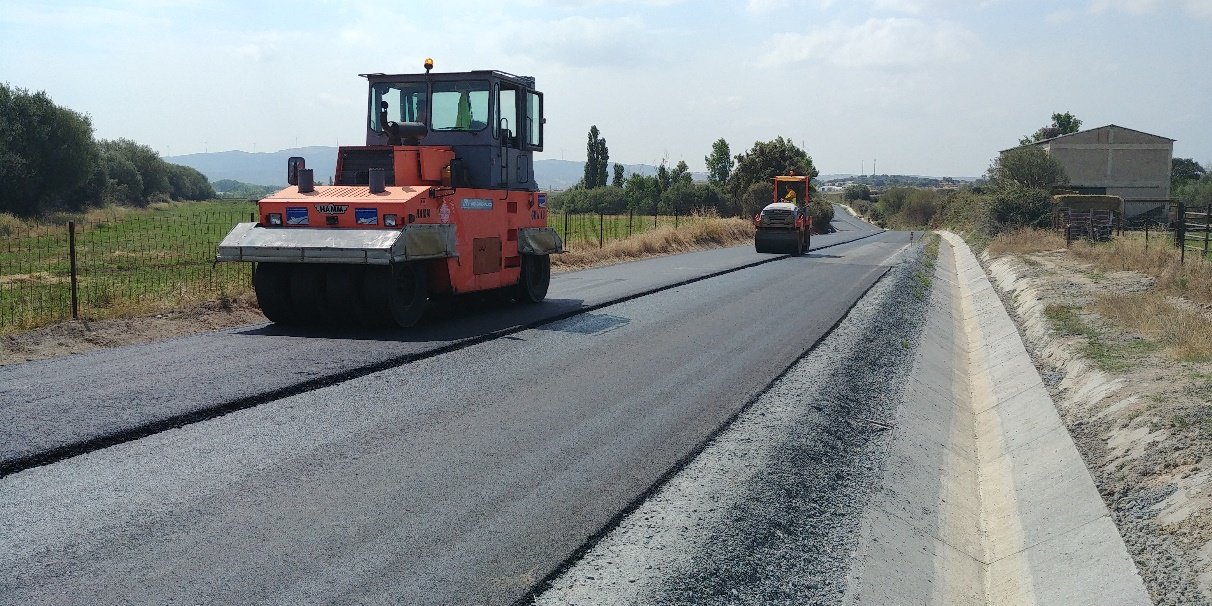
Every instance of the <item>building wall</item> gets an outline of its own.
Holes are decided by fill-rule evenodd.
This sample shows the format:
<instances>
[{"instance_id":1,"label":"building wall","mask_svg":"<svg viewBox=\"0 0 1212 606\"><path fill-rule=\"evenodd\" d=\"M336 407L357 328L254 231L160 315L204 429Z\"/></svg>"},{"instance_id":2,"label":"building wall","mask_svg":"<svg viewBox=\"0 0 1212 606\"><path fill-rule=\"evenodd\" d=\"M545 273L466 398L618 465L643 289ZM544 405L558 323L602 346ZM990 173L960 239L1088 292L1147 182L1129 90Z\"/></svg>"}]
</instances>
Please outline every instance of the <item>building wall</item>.
<instances>
[{"instance_id":1,"label":"building wall","mask_svg":"<svg viewBox=\"0 0 1212 606\"><path fill-rule=\"evenodd\" d=\"M1062 137L1038 144L1063 165L1073 187L1104 188L1107 194L1120 196L1126 200L1157 201L1170 198L1170 176L1174 142L1168 139L1115 126L1107 126Z\"/></svg>"}]
</instances>

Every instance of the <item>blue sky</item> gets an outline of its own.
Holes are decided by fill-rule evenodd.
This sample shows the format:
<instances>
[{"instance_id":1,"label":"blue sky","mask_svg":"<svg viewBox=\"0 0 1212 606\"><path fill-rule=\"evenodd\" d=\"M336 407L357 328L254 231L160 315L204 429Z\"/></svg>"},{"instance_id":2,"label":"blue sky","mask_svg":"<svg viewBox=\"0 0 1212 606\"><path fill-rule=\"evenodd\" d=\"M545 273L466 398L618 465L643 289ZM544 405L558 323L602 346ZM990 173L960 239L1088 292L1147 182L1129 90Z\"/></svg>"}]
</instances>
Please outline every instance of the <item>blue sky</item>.
<instances>
[{"instance_id":1,"label":"blue sky","mask_svg":"<svg viewBox=\"0 0 1212 606\"><path fill-rule=\"evenodd\" d=\"M535 76L547 99L547 158L584 159L587 128L596 123L607 140L612 160L633 163L685 160L699 171L714 139L725 137L735 153L781 134L806 147L823 173L870 171L873 158L880 173L979 176L996 153L1047 122L1054 111L1071 111L1091 127L1112 123L1177 139L1175 155L1212 163L1212 80L1208 76L1212 45L1212 0L832 0L642 1L550 0L448 2L256 2L141 0L78 2L0 0L0 81L28 90L44 90L58 103L91 116L98 138L131 138L167 155L223 150L270 151L306 145L362 144L364 135L365 85L358 72L418 72L424 57L433 56L437 71L495 69Z\"/></svg>"}]
</instances>

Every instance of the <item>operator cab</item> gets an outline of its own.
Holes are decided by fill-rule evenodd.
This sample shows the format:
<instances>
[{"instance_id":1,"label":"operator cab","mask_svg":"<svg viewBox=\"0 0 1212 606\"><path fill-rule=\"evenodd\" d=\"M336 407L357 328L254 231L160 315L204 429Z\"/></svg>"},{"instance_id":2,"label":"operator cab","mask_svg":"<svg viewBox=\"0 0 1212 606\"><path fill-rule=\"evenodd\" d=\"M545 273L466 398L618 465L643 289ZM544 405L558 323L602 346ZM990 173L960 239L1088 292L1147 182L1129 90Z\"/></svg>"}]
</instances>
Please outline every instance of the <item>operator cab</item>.
<instances>
[{"instance_id":1,"label":"operator cab","mask_svg":"<svg viewBox=\"0 0 1212 606\"><path fill-rule=\"evenodd\" d=\"M534 78L492 70L449 73L429 73L431 63L427 61L424 74L362 74L369 82L366 148L342 148L338 165L343 167L337 182L344 184L362 184L369 167L391 169L375 158L397 146L440 146L452 148L457 159L453 170L458 186L491 189L514 189L538 191L533 175L532 152L543 150L543 94L536 91ZM394 185L394 174L387 172L388 185Z\"/></svg>"}]
</instances>

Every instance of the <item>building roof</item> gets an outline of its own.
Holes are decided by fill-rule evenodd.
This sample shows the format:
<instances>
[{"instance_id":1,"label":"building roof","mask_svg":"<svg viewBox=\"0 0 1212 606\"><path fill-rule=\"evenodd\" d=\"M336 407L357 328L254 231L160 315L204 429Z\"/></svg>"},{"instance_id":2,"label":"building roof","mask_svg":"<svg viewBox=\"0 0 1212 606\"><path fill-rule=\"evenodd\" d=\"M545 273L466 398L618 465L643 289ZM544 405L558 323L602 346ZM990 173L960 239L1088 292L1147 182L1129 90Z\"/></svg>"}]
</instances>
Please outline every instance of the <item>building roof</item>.
<instances>
[{"instance_id":1,"label":"building roof","mask_svg":"<svg viewBox=\"0 0 1212 606\"><path fill-rule=\"evenodd\" d=\"M1169 138L1113 124L1108 125L1071 133L1065 134L1035 142L1030 143L1029 145L1039 145L1053 142L1062 139L1086 133L1105 129L1116 128L1125 130L1141 134L1174 143L1175 139ZM1004 153L1023 146L1022 145L1002 150L998 153Z\"/></svg>"}]
</instances>

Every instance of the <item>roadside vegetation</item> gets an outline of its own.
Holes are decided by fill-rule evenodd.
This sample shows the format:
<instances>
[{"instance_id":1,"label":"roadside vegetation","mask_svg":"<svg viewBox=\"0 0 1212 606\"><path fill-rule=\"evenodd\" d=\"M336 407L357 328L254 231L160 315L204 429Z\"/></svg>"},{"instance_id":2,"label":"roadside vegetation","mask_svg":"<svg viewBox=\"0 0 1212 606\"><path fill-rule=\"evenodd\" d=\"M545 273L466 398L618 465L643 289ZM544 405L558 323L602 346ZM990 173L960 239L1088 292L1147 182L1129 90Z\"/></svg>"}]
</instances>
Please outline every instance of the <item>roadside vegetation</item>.
<instances>
[{"instance_id":1,"label":"roadside vegetation","mask_svg":"<svg viewBox=\"0 0 1212 606\"><path fill-rule=\"evenodd\" d=\"M42 217L55 212L75 211L108 205L145 206L152 203L180 200L206 200L216 196L205 176L195 169L165 162L151 148L126 139L95 140L90 119L85 115L55 104L45 92L32 93L0 83L0 213L26 218Z\"/></svg>"},{"instance_id":2,"label":"roadside vegetation","mask_svg":"<svg viewBox=\"0 0 1212 606\"><path fill-rule=\"evenodd\" d=\"M678 228L667 225L648 230L630 237L609 241L600 249L595 242L569 245L564 253L552 256L553 269L566 271L604 265L655 256L730 246L752 240L754 228L750 221L733 217L720 217L708 211L682 220Z\"/></svg>"},{"instance_id":3,"label":"roadside vegetation","mask_svg":"<svg viewBox=\"0 0 1212 606\"><path fill-rule=\"evenodd\" d=\"M710 154L704 158L707 168L707 182L695 182L685 161L680 159L672 169L663 159L654 175L626 174L623 166L616 163L609 172L609 149L597 126L592 126L588 135L585 175L576 187L552 195L549 205L553 212L594 213L609 215L689 215L697 213L713 213L722 217L751 217L772 201L774 176L792 173L814 177L818 174L811 157L788 139L779 137L771 141L757 142L744 153L733 156L726 140L720 139L713 143ZM815 194L814 185L808 210L819 230L826 230L833 217L832 206Z\"/></svg>"}]
</instances>

